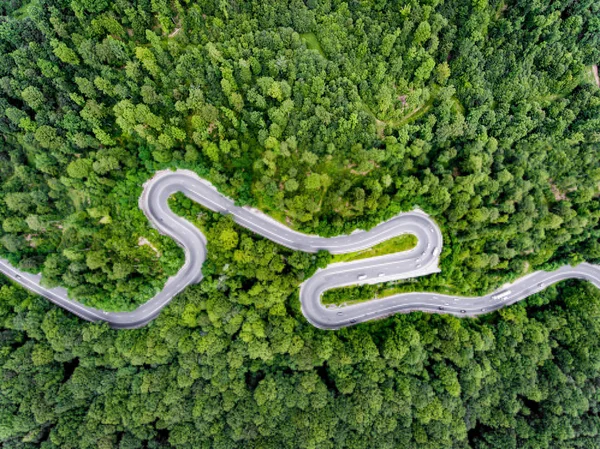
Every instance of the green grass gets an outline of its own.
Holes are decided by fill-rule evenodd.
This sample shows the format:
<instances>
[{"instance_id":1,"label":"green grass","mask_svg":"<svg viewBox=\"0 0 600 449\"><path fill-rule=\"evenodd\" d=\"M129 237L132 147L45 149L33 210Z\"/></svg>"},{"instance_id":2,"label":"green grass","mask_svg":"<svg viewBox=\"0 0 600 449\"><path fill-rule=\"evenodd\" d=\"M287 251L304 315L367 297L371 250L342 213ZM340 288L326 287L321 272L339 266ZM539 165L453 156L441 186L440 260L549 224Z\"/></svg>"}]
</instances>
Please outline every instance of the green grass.
<instances>
[{"instance_id":1,"label":"green grass","mask_svg":"<svg viewBox=\"0 0 600 449\"><path fill-rule=\"evenodd\" d=\"M415 109L398 121L392 124L396 127L403 126L410 123L415 121L421 117L426 113L432 108L434 99L432 98L427 101L424 105L420 106Z\"/></svg>"},{"instance_id":2,"label":"green grass","mask_svg":"<svg viewBox=\"0 0 600 449\"><path fill-rule=\"evenodd\" d=\"M423 291L419 288L416 288L414 281L413 283L404 283L390 287L384 288L377 292L377 298L383 298L402 293L409 293L417 291ZM464 294L457 289L450 285L446 284L441 284L439 285L434 285L427 288L427 292L432 293L437 293L446 295L457 296L464 296Z\"/></svg>"},{"instance_id":3,"label":"green grass","mask_svg":"<svg viewBox=\"0 0 600 449\"><path fill-rule=\"evenodd\" d=\"M76 210L80 211L84 209L89 206L90 202L89 196L86 193L76 189L68 189L67 194L71 200Z\"/></svg>"},{"instance_id":4,"label":"green grass","mask_svg":"<svg viewBox=\"0 0 600 449\"><path fill-rule=\"evenodd\" d=\"M417 120L430 111L436 98L439 88L439 86L434 85L432 89L431 94L428 100L415 108L404 116L395 120L383 120L379 119L368 105L363 100L362 104L363 110L375 120L378 133L382 132L386 125L390 125L395 128L403 126ZM464 116L465 108L454 95L452 98L456 111Z\"/></svg>"},{"instance_id":5,"label":"green grass","mask_svg":"<svg viewBox=\"0 0 600 449\"><path fill-rule=\"evenodd\" d=\"M364 285L362 286L358 286L337 288L325 291L321 299L321 303L325 305L350 305L371 300L378 298L376 285Z\"/></svg>"},{"instance_id":6,"label":"green grass","mask_svg":"<svg viewBox=\"0 0 600 449\"><path fill-rule=\"evenodd\" d=\"M331 263L342 262L347 262L389 254L405 251L414 248L417 243L417 238L411 234L405 234L393 238L367 249L356 252L344 254L334 255L332 256Z\"/></svg>"},{"instance_id":7,"label":"green grass","mask_svg":"<svg viewBox=\"0 0 600 449\"><path fill-rule=\"evenodd\" d=\"M453 102L455 107L456 112L457 112L462 115L465 115L465 109L461 102L455 97L457 96L453 96L452 99Z\"/></svg>"},{"instance_id":8,"label":"green grass","mask_svg":"<svg viewBox=\"0 0 600 449\"><path fill-rule=\"evenodd\" d=\"M425 291L431 293L436 293L454 296L464 296L466 295L453 286L440 279L437 282L430 280L411 278L382 284L343 287L329 290L324 293L321 299L322 303L326 305L350 305L377 299L382 299L394 295L402 293L409 293L417 291Z\"/></svg>"},{"instance_id":9,"label":"green grass","mask_svg":"<svg viewBox=\"0 0 600 449\"><path fill-rule=\"evenodd\" d=\"M595 77L593 73L593 66L586 66L585 70L583 72L583 82L589 83L594 85L595 86L599 86L597 85Z\"/></svg>"},{"instance_id":10,"label":"green grass","mask_svg":"<svg viewBox=\"0 0 600 449\"><path fill-rule=\"evenodd\" d=\"M325 58L327 58L327 57L321 46L320 42L315 34L311 32L312 33L301 33L300 36L304 41L309 49L315 50L320 53L319 54Z\"/></svg>"},{"instance_id":11,"label":"green grass","mask_svg":"<svg viewBox=\"0 0 600 449\"><path fill-rule=\"evenodd\" d=\"M504 1L501 1L498 6L496 11L495 16L496 20L500 19L500 16L501 18L503 12L507 9L507 6Z\"/></svg>"},{"instance_id":12,"label":"green grass","mask_svg":"<svg viewBox=\"0 0 600 449\"><path fill-rule=\"evenodd\" d=\"M12 16L18 19L22 19L29 16L30 14L30 9L33 4L38 2L35 0L28 2L23 4L20 8L12 12Z\"/></svg>"}]
</instances>

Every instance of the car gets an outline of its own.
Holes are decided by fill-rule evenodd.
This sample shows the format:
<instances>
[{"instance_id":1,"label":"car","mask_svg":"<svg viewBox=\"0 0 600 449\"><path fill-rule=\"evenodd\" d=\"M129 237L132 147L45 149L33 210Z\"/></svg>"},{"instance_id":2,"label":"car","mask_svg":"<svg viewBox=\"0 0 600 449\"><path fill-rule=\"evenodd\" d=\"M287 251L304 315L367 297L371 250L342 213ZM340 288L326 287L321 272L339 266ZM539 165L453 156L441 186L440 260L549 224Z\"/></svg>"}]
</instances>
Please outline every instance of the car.
<instances>
[{"instance_id":1,"label":"car","mask_svg":"<svg viewBox=\"0 0 600 449\"><path fill-rule=\"evenodd\" d=\"M459 299L460 298L456 297L452 299L455 301L458 301Z\"/></svg>"},{"instance_id":2,"label":"car","mask_svg":"<svg viewBox=\"0 0 600 449\"><path fill-rule=\"evenodd\" d=\"M359 280L363 280L367 278L367 275L365 274L362 274L358 275L357 279Z\"/></svg>"},{"instance_id":3,"label":"car","mask_svg":"<svg viewBox=\"0 0 600 449\"><path fill-rule=\"evenodd\" d=\"M511 290L507 290L500 292L491 296L491 299L494 300L498 300L503 301L507 299L512 293Z\"/></svg>"},{"instance_id":4,"label":"car","mask_svg":"<svg viewBox=\"0 0 600 449\"><path fill-rule=\"evenodd\" d=\"M466 313L466 310L462 310L459 312L463 313Z\"/></svg>"},{"instance_id":5,"label":"car","mask_svg":"<svg viewBox=\"0 0 600 449\"><path fill-rule=\"evenodd\" d=\"M343 315L343 312L342 311L338 311L337 314L339 316Z\"/></svg>"},{"instance_id":6,"label":"car","mask_svg":"<svg viewBox=\"0 0 600 449\"><path fill-rule=\"evenodd\" d=\"M539 288L544 288L545 286L546 285L542 282L541 281L538 285Z\"/></svg>"},{"instance_id":7,"label":"car","mask_svg":"<svg viewBox=\"0 0 600 449\"><path fill-rule=\"evenodd\" d=\"M487 309L484 308L482 308L481 311L483 312Z\"/></svg>"},{"instance_id":8,"label":"car","mask_svg":"<svg viewBox=\"0 0 600 449\"><path fill-rule=\"evenodd\" d=\"M385 276L385 273L381 272L383 273L379 273L378 276L378 277L382 277Z\"/></svg>"},{"instance_id":9,"label":"car","mask_svg":"<svg viewBox=\"0 0 600 449\"><path fill-rule=\"evenodd\" d=\"M434 228L433 227L429 227L430 232L434 233L432 232L434 232Z\"/></svg>"},{"instance_id":10,"label":"car","mask_svg":"<svg viewBox=\"0 0 600 449\"><path fill-rule=\"evenodd\" d=\"M441 306L437 308L440 310L445 310L444 307Z\"/></svg>"},{"instance_id":11,"label":"car","mask_svg":"<svg viewBox=\"0 0 600 449\"><path fill-rule=\"evenodd\" d=\"M416 267L419 268L423 265L421 263L417 263Z\"/></svg>"},{"instance_id":12,"label":"car","mask_svg":"<svg viewBox=\"0 0 600 449\"><path fill-rule=\"evenodd\" d=\"M351 321L350 319L350 323L356 323L356 319L352 319Z\"/></svg>"},{"instance_id":13,"label":"car","mask_svg":"<svg viewBox=\"0 0 600 449\"><path fill-rule=\"evenodd\" d=\"M21 279L21 275L17 274L16 277L16 279Z\"/></svg>"},{"instance_id":14,"label":"car","mask_svg":"<svg viewBox=\"0 0 600 449\"><path fill-rule=\"evenodd\" d=\"M445 302L444 305L449 306L450 304L451 303Z\"/></svg>"}]
</instances>

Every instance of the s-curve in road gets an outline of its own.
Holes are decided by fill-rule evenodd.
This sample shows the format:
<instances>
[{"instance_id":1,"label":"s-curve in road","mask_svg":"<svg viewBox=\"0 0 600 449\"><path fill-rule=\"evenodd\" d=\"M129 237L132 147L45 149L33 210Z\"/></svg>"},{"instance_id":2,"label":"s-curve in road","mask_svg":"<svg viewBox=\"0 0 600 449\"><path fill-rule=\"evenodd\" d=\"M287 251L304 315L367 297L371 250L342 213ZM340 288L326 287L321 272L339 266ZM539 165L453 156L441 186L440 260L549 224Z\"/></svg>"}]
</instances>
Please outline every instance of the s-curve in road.
<instances>
[{"instance_id":1,"label":"s-curve in road","mask_svg":"<svg viewBox=\"0 0 600 449\"><path fill-rule=\"evenodd\" d=\"M513 284L486 296L461 298L429 293L406 293L343 307L325 307L320 300L323 291L337 287L384 282L431 274L440 271L438 265L443 243L440 229L433 220L421 211L402 213L368 231L356 231L351 234L328 238L299 233L272 219L258 210L236 206L232 200L222 195L208 182L189 170L160 171L145 184L139 203L140 207L157 230L175 240L185 250L185 263L176 275L168 279L163 289L145 304L130 312L107 312L86 306L69 298L64 288L44 288L40 283L42 277L20 271L5 260L0 260L0 271L24 287L47 298L56 304L89 321L105 321L115 328L134 328L143 326L156 317L165 305L187 286L202 281L201 267L206 257L206 240L202 232L189 222L173 213L168 206L169 197L178 192L216 212L231 215L236 223L262 236L291 249L313 253L323 249L335 254L349 253L368 248L398 235L410 233L417 237L418 245L409 251L350 262L333 264L321 270L302 284L300 291L302 311L309 322L322 329L335 329L400 312L421 311L452 314L460 316L474 316L492 311L525 298L552 283L569 278L587 279L600 288L600 267L585 263L574 267L566 266L554 272L537 272L519 280Z\"/></svg>"},{"instance_id":2,"label":"s-curve in road","mask_svg":"<svg viewBox=\"0 0 600 449\"><path fill-rule=\"evenodd\" d=\"M515 303L539 291L552 284L569 279L581 279L590 281L600 289L600 266L587 263L582 263L574 267L564 266L553 272L539 271L531 274L503 287L488 295L476 297L463 297L424 292L404 293L347 306L325 306L319 301L323 292L332 288L356 285L357 281L351 281L348 276L343 276L345 268L338 263L318 272L301 286L300 297L303 313L309 322L322 329L336 329L401 312L406 313L416 311L454 315L460 317L473 317L495 311L501 308ZM387 256L370 259L371 265L363 270L382 270L378 259L383 259ZM420 272L416 270L412 272L407 272L402 276L391 276L392 279L420 276ZM362 283L374 283L389 280L384 277L375 279L367 279Z\"/></svg>"}]
</instances>

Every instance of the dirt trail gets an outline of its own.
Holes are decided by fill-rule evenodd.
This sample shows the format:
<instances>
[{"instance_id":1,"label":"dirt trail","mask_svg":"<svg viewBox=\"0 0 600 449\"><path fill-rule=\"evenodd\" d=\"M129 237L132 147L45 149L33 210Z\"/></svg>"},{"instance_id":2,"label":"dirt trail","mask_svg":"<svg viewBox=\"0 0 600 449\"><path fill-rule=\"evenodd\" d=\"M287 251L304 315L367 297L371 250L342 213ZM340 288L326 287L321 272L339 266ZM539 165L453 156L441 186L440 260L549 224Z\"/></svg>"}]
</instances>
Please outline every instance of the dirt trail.
<instances>
[{"instance_id":1,"label":"dirt trail","mask_svg":"<svg viewBox=\"0 0 600 449\"><path fill-rule=\"evenodd\" d=\"M598 65L593 65L592 67L592 71L597 85L600 87L600 78L598 70Z\"/></svg>"},{"instance_id":2,"label":"dirt trail","mask_svg":"<svg viewBox=\"0 0 600 449\"><path fill-rule=\"evenodd\" d=\"M160 257L161 255L160 251L147 239L144 237L139 237L138 242L138 246L148 246L153 250L156 255L156 257Z\"/></svg>"}]
</instances>

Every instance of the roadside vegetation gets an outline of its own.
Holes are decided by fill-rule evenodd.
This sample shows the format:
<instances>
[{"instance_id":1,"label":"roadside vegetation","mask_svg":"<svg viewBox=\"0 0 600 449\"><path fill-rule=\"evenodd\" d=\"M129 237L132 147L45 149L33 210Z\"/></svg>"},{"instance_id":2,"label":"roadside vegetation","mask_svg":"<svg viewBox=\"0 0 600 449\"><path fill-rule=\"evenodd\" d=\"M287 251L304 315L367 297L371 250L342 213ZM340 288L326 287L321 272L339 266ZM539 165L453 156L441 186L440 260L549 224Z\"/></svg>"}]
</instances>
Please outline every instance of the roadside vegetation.
<instances>
[{"instance_id":1,"label":"roadside vegetation","mask_svg":"<svg viewBox=\"0 0 600 449\"><path fill-rule=\"evenodd\" d=\"M223 291L223 280L188 287L148 328L126 331L110 330L106 325L83 322L73 315L0 279L0 379L0 439L4 446L17 449L46 448L196 448L224 442L233 447L353 447L343 441L355 441L361 447L467 448L480 449L558 444L561 448L594 447L598 430L596 419L598 373L594 356L600 352L600 294L592 285L574 281L561 283L520 303L476 320L418 313L396 316L337 332L317 330L303 321L295 298L269 309L269 321L263 321L245 306L216 300ZM246 303L269 296L264 293L246 297ZM219 429L216 433L199 431L205 428Z\"/></svg>"},{"instance_id":2,"label":"roadside vegetation","mask_svg":"<svg viewBox=\"0 0 600 449\"><path fill-rule=\"evenodd\" d=\"M128 310L148 300L181 265L183 255L175 243L155 234L136 205L142 182L160 168L186 167L211 180L226 195L261 209L283 223L306 232L329 236L371 227L403 210L417 206L434 216L445 233L444 278L460 290L489 289L522 272L549 264L598 259L598 168L596 121L600 92L588 73L599 57L598 36L589 30L592 13L584 7L555 19L548 9L497 3L457 8L441 1L434 6L416 3L397 8L359 8L343 3L248 3L236 11L217 5L140 4L75 1L61 8L58 0L13 1L3 4L0 63L0 189L0 254L26 270L43 273L46 284L65 286L74 299L109 310ZM160 258L147 246L136 244L140 237L156 240ZM526 10L537 18L531 22L518 22Z\"/></svg>"},{"instance_id":3,"label":"roadside vegetation","mask_svg":"<svg viewBox=\"0 0 600 449\"><path fill-rule=\"evenodd\" d=\"M425 281L421 279L409 279L376 284L357 286L335 288L325 292L322 297L322 303L328 305L344 306L367 301L374 299L381 299L398 294L419 291L433 292L442 294L463 296L469 294L458 290L454 286L446 284L444 280L438 276L438 278Z\"/></svg>"},{"instance_id":4,"label":"roadside vegetation","mask_svg":"<svg viewBox=\"0 0 600 449\"><path fill-rule=\"evenodd\" d=\"M158 169L190 168L239 203L254 206L297 230L331 236L369 228L399 213L418 207L434 217L445 235L440 274L363 293L381 295L392 288L447 289L479 295L532 270L600 259L600 90L589 68L600 63L597 2L485 0L274 1L78 0L0 1L0 255L25 270L42 273L45 285L66 287L73 299L107 310L130 310L150 299L183 264L183 253L173 241L155 232L137 206L142 184ZM147 328L122 332L85 322L3 281L0 290L0 446L12 449L318 448L391 449L593 448L598 446L599 293L583 283L569 281L507 309L473 321L413 313L333 332L322 332L303 320L297 286L331 258L326 252L314 255L290 251L242 230L230 220L178 197L173 207L207 232L209 248L203 282L182 292ZM345 301L363 298L351 292Z\"/></svg>"},{"instance_id":5,"label":"roadside vegetation","mask_svg":"<svg viewBox=\"0 0 600 449\"><path fill-rule=\"evenodd\" d=\"M300 35L302 39L303 39L309 49L316 50L319 54L325 58L326 58L326 55L321 46L319 41L317 37L314 33L310 32L311 33L301 33Z\"/></svg>"},{"instance_id":6,"label":"roadside vegetation","mask_svg":"<svg viewBox=\"0 0 600 449\"><path fill-rule=\"evenodd\" d=\"M417 243L417 238L411 234L399 235L367 249L351 253L343 254L336 254L331 256L330 263L347 262L399 252L406 251L415 247Z\"/></svg>"}]
</instances>

